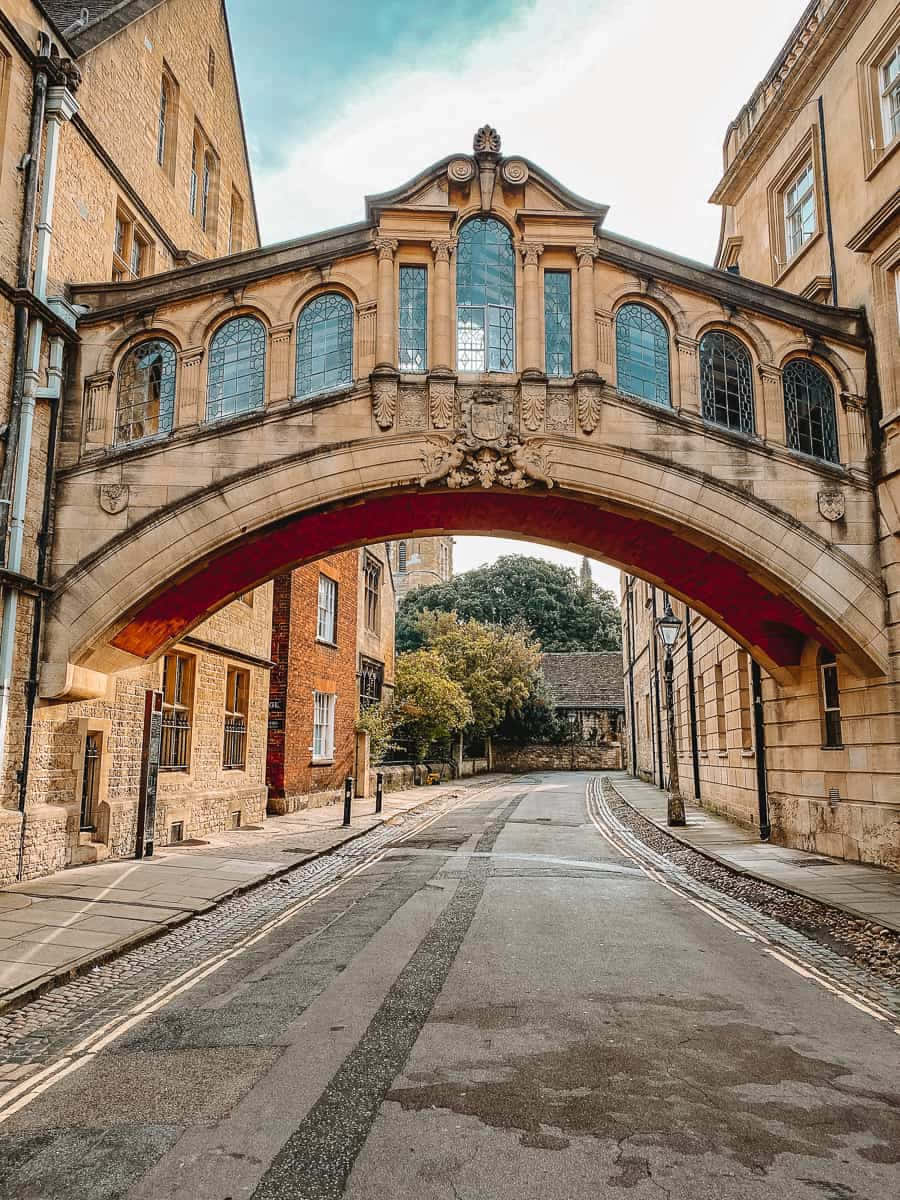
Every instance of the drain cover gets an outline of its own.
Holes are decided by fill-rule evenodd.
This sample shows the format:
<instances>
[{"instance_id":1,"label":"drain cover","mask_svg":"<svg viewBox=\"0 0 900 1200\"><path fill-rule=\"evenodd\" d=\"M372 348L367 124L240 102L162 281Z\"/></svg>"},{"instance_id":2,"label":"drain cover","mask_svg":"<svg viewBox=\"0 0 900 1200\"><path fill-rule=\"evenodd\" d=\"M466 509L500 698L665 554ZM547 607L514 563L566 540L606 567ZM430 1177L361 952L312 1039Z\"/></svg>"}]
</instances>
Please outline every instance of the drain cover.
<instances>
[{"instance_id":1,"label":"drain cover","mask_svg":"<svg viewBox=\"0 0 900 1200\"><path fill-rule=\"evenodd\" d=\"M840 864L831 860L819 859L798 859L796 860L790 860L791 865L803 868L810 867L832 867Z\"/></svg>"}]
</instances>

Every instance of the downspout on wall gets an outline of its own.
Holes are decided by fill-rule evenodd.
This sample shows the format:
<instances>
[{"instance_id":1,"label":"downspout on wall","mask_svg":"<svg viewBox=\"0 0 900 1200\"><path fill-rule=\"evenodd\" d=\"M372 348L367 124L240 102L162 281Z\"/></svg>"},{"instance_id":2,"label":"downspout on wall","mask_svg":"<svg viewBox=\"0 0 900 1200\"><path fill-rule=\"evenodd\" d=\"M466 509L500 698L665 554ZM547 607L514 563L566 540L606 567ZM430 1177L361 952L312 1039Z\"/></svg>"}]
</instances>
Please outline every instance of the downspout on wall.
<instances>
[{"instance_id":1,"label":"downspout on wall","mask_svg":"<svg viewBox=\"0 0 900 1200\"><path fill-rule=\"evenodd\" d=\"M686 659L689 705L689 717L694 795L699 804L701 797L701 789L696 701L696 688L694 672L693 637L691 624L692 612L686 606L685 613L686 639Z\"/></svg>"},{"instance_id":2,"label":"downspout on wall","mask_svg":"<svg viewBox=\"0 0 900 1200\"><path fill-rule=\"evenodd\" d=\"M628 582L626 586L626 630L628 645L629 702L630 716L631 754L631 775L636 778L638 774L637 759L637 745L635 721L634 682L633 676L635 659L634 652L633 586L634 582L633 577L628 577Z\"/></svg>"},{"instance_id":3,"label":"downspout on wall","mask_svg":"<svg viewBox=\"0 0 900 1200\"><path fill-rule=\"evenodd\" d=\"M8 541L5 563L7 570L17 574L21 573L34 416L39 387L44 325L42 316L34 315L29 324L26 362L18 424L18 435L15 447L11 501L9 508ZM52 224L61 126L77 112L77 103L67 87L57 86L48 90L44 106L47 122L47 130L33 292L38 301L46 303L49 256L52 238ZM5 770L8 747L8 731L18 609L18 589L8 586L3 593L3 612L0 627L0 778ZM56 381L62 378L61 352Z\"/></svg>"}]
</instances>

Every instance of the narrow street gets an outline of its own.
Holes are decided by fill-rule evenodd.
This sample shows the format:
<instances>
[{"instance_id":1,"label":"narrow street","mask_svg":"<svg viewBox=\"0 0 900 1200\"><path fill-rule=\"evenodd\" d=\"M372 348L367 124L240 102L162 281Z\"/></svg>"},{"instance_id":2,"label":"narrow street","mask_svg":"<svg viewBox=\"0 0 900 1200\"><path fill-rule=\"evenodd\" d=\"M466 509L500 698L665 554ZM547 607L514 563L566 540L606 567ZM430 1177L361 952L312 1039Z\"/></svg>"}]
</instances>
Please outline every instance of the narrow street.
<instances>
[{"instance_id":1,"label":"narrow street","mask_svg":"<svg viewBox=\"0 0 900 1200\"><path fill-rule=\"evenodd\" d=\"M897 993L826 949L727 897L717 898L641 845L610 809L597 775L551 773L507 779L473 790L449 810L357 848L295 892L290 877L225 905L205 948L186 926L114 963L119 989L91 1028L91 975L44 999L60 1008L37 1068L0 1097L0 1197L4 1200L332 1200L524 1200L787 1197L876 1200L896 1195L900 1137ZM128 971L128 963L155 963L167 945L183 973L161 980L152 969Z\"/></svg>"}]
</instances>

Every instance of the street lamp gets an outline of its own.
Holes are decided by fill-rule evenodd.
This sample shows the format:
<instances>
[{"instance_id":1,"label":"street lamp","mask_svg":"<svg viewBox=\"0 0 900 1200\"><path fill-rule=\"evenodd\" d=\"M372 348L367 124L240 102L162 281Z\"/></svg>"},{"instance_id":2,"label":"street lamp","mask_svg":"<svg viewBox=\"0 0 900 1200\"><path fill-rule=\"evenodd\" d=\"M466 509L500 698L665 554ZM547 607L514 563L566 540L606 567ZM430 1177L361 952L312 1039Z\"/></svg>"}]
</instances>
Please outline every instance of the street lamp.
<instances>
[{"instance_id":1,"label":"street lamp","mask_svg":"<svg viewBox=\"0 0 900 1200\"><path fill-rule=\"evenodd\" d=\"M679 784L674 705L673 670L673 648L681 629L682 621L674 615L668 595L663 615L656 619L656 632L665 649L665 663L664 670L668 724L668 743L669 789L667 797L667 825L672 826L685 826L686 822L684 803Z\"/></svg>"}]
</instances>

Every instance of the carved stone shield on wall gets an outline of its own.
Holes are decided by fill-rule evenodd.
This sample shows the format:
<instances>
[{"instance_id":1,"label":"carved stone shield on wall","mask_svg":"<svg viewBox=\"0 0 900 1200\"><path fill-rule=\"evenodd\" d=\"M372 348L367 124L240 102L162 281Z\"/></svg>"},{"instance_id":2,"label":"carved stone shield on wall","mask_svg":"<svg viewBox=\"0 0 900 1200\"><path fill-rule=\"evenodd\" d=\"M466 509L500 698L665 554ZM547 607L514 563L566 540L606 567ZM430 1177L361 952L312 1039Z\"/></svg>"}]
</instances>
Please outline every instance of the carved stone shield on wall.
<instances>
[{"instance_id":1,"label":"carved stone shield on wall","mask_svg":"<svg viewBox=\"0 0 900 1200\"><path fill-rule=\"evenodd\" d=\"M461 411L463 428L470 438L485 445L496 445L505 441L512 429L512 404L511 399L498 390L477 388L467 396L461 398Z\"/></svg>"},{"instance_id":2,"label":"carved stone shield on wall","mask_svg":"<svg viewBox=\"0 0 900 1200\"><path fill-rule=\"evenodd\" d=\"M101 509L111 516L117 514L125 509L129 501L129 484L104 484L99 486L98 501Z\"/></svg>"},{"instance_id":3,"label":"carved stone shield on wall","mask_svg":"<svg viewBox=\"0 0 900 1200\"><path fill-rule=\"evenodd\" d=\"M834 522L842 519L845 514L845 499L843 493L839 490L831 490L818 493L818 505L820 513L827 521Z\"/></svg>"}]
</instances>

